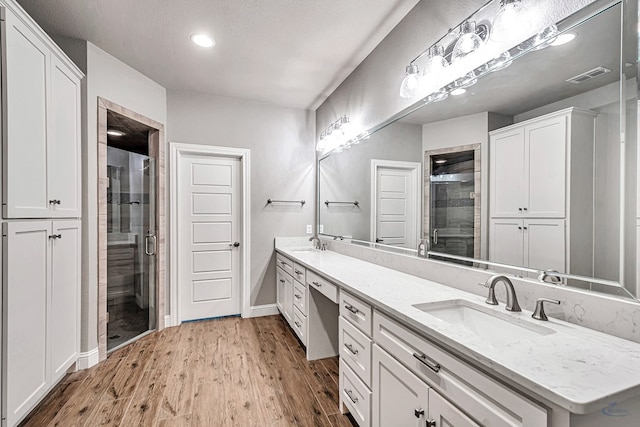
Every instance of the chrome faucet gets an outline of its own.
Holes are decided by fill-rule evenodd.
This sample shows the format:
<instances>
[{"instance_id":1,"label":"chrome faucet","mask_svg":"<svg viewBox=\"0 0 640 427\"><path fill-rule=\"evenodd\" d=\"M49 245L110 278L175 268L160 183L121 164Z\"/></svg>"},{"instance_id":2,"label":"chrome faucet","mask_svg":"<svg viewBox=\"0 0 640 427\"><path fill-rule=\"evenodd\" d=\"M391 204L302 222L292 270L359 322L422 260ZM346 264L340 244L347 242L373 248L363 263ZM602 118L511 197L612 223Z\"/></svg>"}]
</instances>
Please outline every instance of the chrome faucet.
<instances>
[{"instance_id":1,"label":"chrome faucet","mask_svg":"<svg viewBox=\"0 0 640 427\"><path fill-rule=\"evenodd\" d=\"M314 241L315 239L315 243L314 245L315 249L321 249L321 243L320 239L316 236L315 235L311 237L310 236L309 241Z\"/></svg>"},{"instance_id":2,"label":"chrome faucet","mask_svg":"<svg viewBox=\"0 0 640 427\"><path fill-rule=\"evenodd\" d=\"M543 321L548 321L548 318L545 312L544 307L545 302L549 303L558 304L562 303L558 300L543 298L539 298L536 303L535 312L532 314L532 318Z\"/></svg>"},{"instance_id":3,"label":"chrome faucet","mask_svg":"<svg viewBox=\"0 0 640 427\"><path fill-rule=\"evenodd\" d=\"M515 290L512 283L506 276L502 275L494 275L485 282L484 286L489 288L488 296L485 302L491 305L498 305L498 302L495 296L495 285L500 282L504 282L507 292L507 300L505 308L506 310L514 312L521 312L521 309L518 303L516 295Z\"/></svg>"}]
</instances>

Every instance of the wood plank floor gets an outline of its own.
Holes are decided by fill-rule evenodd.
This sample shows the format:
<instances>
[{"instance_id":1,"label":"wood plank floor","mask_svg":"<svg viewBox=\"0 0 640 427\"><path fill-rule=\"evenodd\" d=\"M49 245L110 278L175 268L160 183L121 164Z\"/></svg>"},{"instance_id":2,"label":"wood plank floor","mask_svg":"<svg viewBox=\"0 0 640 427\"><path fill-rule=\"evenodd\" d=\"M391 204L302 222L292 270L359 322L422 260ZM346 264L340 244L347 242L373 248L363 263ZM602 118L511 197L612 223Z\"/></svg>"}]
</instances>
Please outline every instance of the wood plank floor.
<instances>
[{"instance_id":1,"label":"wood plank floor","mask_svg":"<svg viewBox=\"0 0 640 427\"><path fill-rule=\"evenodd\" d=\"M352 427L350 420L339 412L338 381L338 358L306 362L304 351L281 315L251 319L230 318L189 323L151 334L130 345L111 354L106 361L90 369L68 375L24 421L22 426L187 426L325 426Z\"/></svg>"}]
</instances>

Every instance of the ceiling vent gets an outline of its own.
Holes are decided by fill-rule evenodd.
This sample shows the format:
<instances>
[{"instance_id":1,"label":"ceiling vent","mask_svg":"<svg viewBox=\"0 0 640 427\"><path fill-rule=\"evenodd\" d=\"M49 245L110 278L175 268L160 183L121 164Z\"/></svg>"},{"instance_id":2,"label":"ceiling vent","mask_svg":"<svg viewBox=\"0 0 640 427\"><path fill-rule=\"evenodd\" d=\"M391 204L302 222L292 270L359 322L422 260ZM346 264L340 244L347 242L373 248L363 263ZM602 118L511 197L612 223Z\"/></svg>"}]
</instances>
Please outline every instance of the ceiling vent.
<instances>
[{"instance_id":1,"label":"ceiling vent","mask_svg":"<svg viewBox=\"0 0 640 427\"><path fill-rule=\"evenodd\" d=\"M607 73L612 70L601 66L591 70L578 75L568 79L566 81L571 83L578 84L596 77Z\"/></svg>"}]
</instances>

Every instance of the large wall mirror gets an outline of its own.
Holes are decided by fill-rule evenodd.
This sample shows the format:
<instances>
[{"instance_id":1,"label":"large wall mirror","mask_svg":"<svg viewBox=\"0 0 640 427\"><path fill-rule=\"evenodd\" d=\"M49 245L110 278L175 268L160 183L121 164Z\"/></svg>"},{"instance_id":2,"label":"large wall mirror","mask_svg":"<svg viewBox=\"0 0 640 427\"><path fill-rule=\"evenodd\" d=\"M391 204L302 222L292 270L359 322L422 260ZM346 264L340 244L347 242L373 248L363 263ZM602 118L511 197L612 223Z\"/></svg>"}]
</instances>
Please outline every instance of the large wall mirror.
<instances>
[{"instance_id":1,"label":"large wall mirror","mask_svg":"<svg viewBox=\"0 0 640 427\"><path fill-rule=\"evenodd\" d=\"M598 1L556 24L562 33L576 36L566 44L557 43L537 49L522 49L508 68L481 76L476 84L441 101L428 103L378 126L371 136L344 150L323 155L319 162L319 223L321 234L415 255L421 238L428 242L430 258L518 275L633 299L637 291L637 238L640 224L638 192L637 105L638 18L636 2Z\"/></svg>"}]
</instances>

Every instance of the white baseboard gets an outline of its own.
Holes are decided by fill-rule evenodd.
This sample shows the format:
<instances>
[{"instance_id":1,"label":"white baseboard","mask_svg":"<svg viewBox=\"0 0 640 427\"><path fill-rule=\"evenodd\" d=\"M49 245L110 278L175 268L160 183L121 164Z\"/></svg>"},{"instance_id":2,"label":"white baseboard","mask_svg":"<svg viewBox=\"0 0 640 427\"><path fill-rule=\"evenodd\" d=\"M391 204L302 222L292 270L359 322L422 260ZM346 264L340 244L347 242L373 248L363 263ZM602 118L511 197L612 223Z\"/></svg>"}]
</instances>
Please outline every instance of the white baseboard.
<instances>
[{"instance_id":1,"label":"white baseboard","mask_svg":"<svg viewBox=\"0 0 640 427\"><path fill-rule=\"evenodd\" d=\"M170 315L165 315L164 318L164 325L165 329L167 327L177 326L175 324L174 326L173 317Z\"/></svg>"},{"instance_id":2,"label":"white baseboard","mask_svg":"<svg viewBox=\"0 0 640 427\"><path fill-rule=\"evenodd\" d=\"M253 317L261 317L266 316L275 315L279 313L277 306L274 302L273 304L267 304L256 306L251 306L249 312L248 318Z\"/></svg>"},{"instance_id":3,"label":"white baseboard","mask_svg":"<svg viewBox=\"0 0 640 427\"><path fill-rule=\"evenodd\" d=\"M81 352L78 357L76 365L78 370L87 369L98 364L99 362L99 351L97 347L87 352Z\"/></svg>"}]
</instances>

